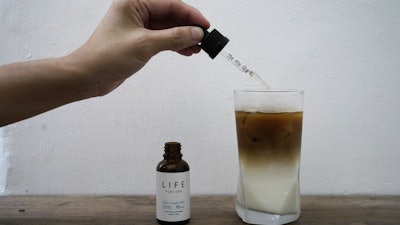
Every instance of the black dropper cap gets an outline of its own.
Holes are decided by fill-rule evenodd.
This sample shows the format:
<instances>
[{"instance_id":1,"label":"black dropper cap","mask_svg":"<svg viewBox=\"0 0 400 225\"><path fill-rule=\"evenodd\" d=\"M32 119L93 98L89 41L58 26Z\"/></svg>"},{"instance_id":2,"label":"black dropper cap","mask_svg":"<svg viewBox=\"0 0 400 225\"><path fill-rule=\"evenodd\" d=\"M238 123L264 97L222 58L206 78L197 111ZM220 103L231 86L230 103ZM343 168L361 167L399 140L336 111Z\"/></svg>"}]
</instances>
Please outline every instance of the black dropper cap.
<instances>
[{"instance_id":1,"label":"black dropper cap","mask_svg":"<svg viewBox=\"0 0 400 225\"><path fill-rule=\"evenodd\" d=\"M209 32L204 28L202 28L204 33L204 36L200 46L209 56L213 59L217 56L226 45L229 41L229 39L224 36L218 31L214 29L210 32Z\"/></svg>"}]
</instances>

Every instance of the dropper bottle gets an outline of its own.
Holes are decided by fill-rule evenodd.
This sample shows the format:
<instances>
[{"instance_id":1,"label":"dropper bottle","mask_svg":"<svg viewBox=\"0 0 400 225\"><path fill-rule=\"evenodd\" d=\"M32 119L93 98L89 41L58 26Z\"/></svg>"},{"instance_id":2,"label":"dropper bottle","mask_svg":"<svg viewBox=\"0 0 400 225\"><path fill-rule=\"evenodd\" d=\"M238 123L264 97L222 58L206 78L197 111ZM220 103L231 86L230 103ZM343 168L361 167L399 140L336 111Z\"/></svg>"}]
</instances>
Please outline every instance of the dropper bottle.
<instances>
[{"instance_id":1,"label":"dropper bottle","mask_svg":"<svg viewBox=\"0 0 400 225\"><path fill-rule=\"evenodd\" d=\"M242 72L246 74L251 78L264 86L265 88L270 89L269 85L256 73L252 70L251 70L244 64L230 53L222 49L229 43L229 39L221 34L218 30L214 29L210 32L203 28L204 36L200 46L213 60L219 53L227 60L238 69Z\"/></svg>"},{"instance_id":2,"label":"dropper bottle","mask_svg":"<svg viewBox=\"0 0 400 225\"><path fill-rule=\"evenodd\" d=\"M189 223L190 219L190 181L189 166L187 162L182 159L181 146L180 142L166 142L164 148L163 160L157 164L156 171L157 169L156 184L157 188L156 199L156 217L159 224L164 225L181 225Z\"/></svg>"}]
</instances>

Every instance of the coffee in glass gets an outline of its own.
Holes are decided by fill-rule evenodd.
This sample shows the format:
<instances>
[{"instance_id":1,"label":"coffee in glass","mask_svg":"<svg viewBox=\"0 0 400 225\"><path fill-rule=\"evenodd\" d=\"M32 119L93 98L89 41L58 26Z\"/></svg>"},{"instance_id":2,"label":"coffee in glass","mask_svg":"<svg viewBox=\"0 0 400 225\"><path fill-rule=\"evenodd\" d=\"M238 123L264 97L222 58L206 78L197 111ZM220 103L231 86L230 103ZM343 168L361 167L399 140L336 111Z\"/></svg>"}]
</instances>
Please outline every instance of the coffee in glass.
<instances>
[{"instance_id":1,"label":"coffee in glass","mask_svg":"<svg viewBox=\"0 0 400 225\"><path fill-rule=\"evenodd\" d=\"M300 161L303 109L303 92L288 90L280 91L272 90L235 91L235 111L240 170L236 206L236 211L243 221L252 224L266 224L271 225L288 223L297 220L300 214L299 167Z\"/></svg>"}]
</instances>

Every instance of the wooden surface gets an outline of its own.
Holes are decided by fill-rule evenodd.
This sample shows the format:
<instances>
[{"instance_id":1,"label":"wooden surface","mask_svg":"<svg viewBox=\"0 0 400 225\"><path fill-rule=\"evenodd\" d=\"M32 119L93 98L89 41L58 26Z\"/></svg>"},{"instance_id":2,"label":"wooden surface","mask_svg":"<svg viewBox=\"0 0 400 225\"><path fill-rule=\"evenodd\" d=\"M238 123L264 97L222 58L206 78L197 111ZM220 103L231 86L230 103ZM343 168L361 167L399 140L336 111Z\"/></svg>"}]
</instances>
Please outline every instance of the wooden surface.
<instances>
[{"instance_id":1,"label":"wooden surface","mask_svg":"<svg viewBox=\"0 0 400 225\"><path fill-rule=\"evenodd\" d=\"M77 225L128 225L132 224L149 225L157 224L155 217L155 196L150 196L0 196L0 225L7 225ZM335 197L313 196L302 196L302 211L299 220L290 225L400 225L400 196L394 197ZM191 225L200 225L224 224L228 225L239 224L245 224L237 217L234 207L234 196L192 196L191 201Z\"/></svg>"}]
</instances>

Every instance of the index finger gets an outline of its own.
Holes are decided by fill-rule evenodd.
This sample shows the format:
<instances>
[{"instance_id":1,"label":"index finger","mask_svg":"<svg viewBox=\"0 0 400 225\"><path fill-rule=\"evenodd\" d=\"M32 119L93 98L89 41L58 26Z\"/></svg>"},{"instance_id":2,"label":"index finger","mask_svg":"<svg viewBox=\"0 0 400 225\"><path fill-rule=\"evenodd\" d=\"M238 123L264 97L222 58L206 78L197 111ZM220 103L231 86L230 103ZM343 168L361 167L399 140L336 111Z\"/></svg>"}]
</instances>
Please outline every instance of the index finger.
<instances>
[{"instance_id":1,"label":"index finger","mask_svg":"<svg viewBox=\"0 0 400 225\"><path fill-rule=\"evenodd\" d=\"M209 28L210 24L208 20L203 16L199 10L179 0L149 0L144 2L147 10L148 14L147 22L151 23L153 21L163 21L161 20L169 21L178 25L193 25L200 26L205 28Z\"/></svg>"}]
</instances>

